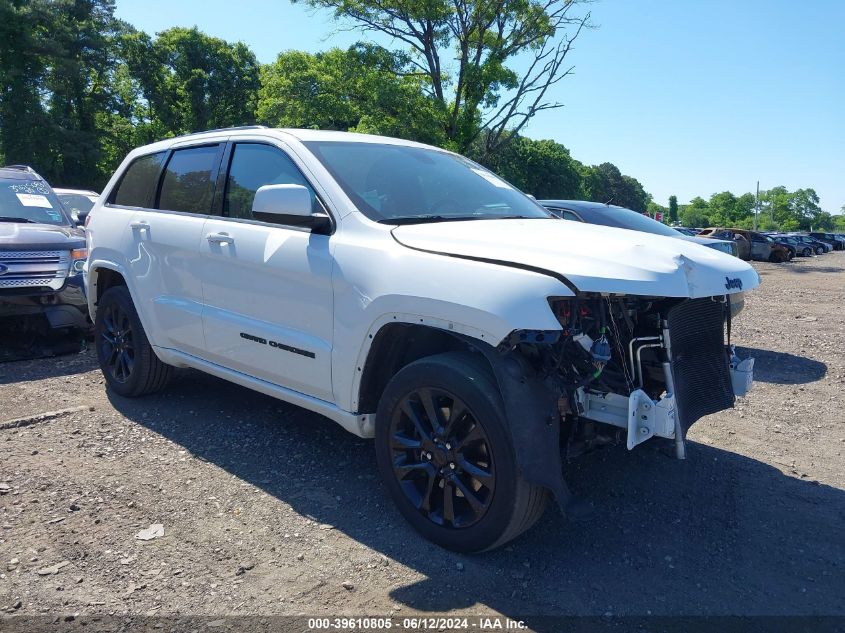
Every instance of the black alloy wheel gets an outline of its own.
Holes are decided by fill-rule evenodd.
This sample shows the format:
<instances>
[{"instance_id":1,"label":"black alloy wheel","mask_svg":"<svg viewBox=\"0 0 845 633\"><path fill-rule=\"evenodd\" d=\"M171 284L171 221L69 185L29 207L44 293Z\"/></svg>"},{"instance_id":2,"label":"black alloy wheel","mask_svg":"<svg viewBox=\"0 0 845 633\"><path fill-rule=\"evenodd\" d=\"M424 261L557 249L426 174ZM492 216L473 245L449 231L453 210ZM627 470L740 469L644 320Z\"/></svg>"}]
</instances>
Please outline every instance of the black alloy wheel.
<instances>
[{"instance_id":1,"label":"black alloy wheel","mask_svg":"<svg viewBox=\"0 0 845 633\"><path fill-rule=\"evenodd\" d=\"M471 526L483 518L488 509L495 490L495 474L489 437L465 403L458 397L444 390L429 388L420 388L407 394L394 411L390 431L393 472L408 500L427 519L440 526L459 529Z\"/></svg>"},{"instance_id":2,"label":"black alloy wheel","mask_svg":"<svg viewBox=\"0 0 845 633\"><path fill-rule=\"evenodd\" d=\"M379 402L375 426L375 446L378 469L388 492L402 515L419 533L442 547L459 552L477 552L495 548L511 540L532 526L542 514L549 496L547 490L525 480L518 465L501 393L489 363L478 353L455 351L428 356L412 362L398 371L387 384Z\"/></svg>"},{"instance_id":3,"label":"black alloy wheel","mask_svg":"<svg viewBox=\"0 0 845 633\"><path fill-rule=\"evenodd\" d=\"M115 381L125 383L130 379L135 363L135 353L134 336L131 322L128 315L118 303L112 303L105 307L103 318L103 327L99 334L98 343L101 355L104 360L104 367Z\"/></svg>"},{"instance_id":4,"label":"black alloy wheel","mask_svg":"<svg viewBox=\"0 0 845 633\"><path fill-rule=\"evenodd\" d=\"M116 286L107 289L98 300L94 326L95 346L100 367L108 386L121 396L135 397L155 392L163 388L171 376L172 368L158 358L146 335L127 286Z\"/></svg>"}]
</instances>

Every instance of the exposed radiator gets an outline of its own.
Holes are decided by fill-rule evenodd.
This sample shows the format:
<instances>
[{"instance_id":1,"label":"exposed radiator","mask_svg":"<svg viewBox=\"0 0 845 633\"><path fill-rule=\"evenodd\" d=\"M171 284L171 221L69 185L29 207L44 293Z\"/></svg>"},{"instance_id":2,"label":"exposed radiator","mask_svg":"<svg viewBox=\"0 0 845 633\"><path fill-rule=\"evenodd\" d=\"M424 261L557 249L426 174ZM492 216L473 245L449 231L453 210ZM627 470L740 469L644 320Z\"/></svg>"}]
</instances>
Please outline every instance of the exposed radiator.
<instances>
[{"instance_id":1,"label":"exposed radiator","mask_svg":"<svg viewBox=\"0 0 845 633\"><path fill-rule=\"evenodd\" d=\"M684 431L703 416L733 407L735 401L724 337L725 304L706 298L683 301L669 311L667 317L672 359L672 370L678 415Z\"/></svg>"}]
</instances>

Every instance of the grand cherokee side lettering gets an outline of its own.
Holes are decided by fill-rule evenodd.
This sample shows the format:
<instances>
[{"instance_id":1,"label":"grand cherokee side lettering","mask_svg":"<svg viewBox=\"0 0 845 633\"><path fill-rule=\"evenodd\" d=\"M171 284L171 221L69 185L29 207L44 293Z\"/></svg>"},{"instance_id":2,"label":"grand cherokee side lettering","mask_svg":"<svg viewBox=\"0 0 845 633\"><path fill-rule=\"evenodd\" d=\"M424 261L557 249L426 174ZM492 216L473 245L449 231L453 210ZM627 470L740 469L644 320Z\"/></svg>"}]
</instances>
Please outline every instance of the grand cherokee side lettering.
<instances>
[{"instance_id":1,"label":"grand cherokee side lettering","mask_svg":"<svg viewBox=\"0 0 845 633\"><path fill-rule=\"evenodd\" d=\"M305 350L267 339L243 332L239 333L241 338L282 350L304 356L310 358L315 358L315 353L307 350Z\"/></svg>"}]
</instances>

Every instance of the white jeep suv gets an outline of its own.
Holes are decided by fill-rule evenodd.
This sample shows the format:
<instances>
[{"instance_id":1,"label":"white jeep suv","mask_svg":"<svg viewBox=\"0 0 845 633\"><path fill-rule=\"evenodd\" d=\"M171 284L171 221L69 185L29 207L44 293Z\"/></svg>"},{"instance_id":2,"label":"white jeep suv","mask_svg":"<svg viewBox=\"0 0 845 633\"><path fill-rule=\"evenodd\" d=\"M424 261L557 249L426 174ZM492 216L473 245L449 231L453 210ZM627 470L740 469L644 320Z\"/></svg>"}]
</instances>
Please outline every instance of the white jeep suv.
<instances>
[{"instance_id":1,"label":"white jeep suv","mask_svg":"<svg viewBox=\"0 0 845 633\"><path fill-rule=\"evenodd\" d=\"M751 383L751 359L741 362L730 351L730 296L759 285L758 274L742 260L700 245L658 235L562 221L491 172L459 155L404 140L336 132L249 127L219 130L161 141L132 151L109 182L88 218L87 288L98 357L109 388L124 396L139 396L164 388L173 367L192 367L320 413L358 436L375 438L377 464L389 492L404 517L427 538L451 550L480 551L502 545L535 523L552 495L565 511L572 505L561 471L562 460L606 442L625 441L629 449L653 436L672 439L679 458L684 456L684 432L701 416L730 407Z\"/></svg>"}]
</instances>

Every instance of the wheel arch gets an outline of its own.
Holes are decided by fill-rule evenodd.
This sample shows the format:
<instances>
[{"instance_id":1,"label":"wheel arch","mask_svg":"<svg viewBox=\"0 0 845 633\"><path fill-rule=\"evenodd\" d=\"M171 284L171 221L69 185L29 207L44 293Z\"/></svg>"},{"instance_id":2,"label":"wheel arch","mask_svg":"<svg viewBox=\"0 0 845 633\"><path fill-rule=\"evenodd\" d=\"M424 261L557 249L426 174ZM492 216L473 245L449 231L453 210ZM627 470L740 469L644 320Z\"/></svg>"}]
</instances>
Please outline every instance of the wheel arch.
<instances>
[{"instance_id":1,"label":"wheel arch","mask_svg":"<svg viewBox=\"0 0 845 633\"><path fill-rule=\"evenodd\" d=\"M92 322L96 320L96 314L97 306L102 296L109 288L122 285L128 287L127 278L120 266L111 262L95 262L89 266L86 287L88 306L89 312Z\"/></svg>"},{"instance_id":2,"label":"wheel arch","mask_svg":"<svg viewBox=\"0 0 845 633\"><path fill-rule=\"evenodd\" d=\"M414 321L400 319L397 317L372 328L367 337L367 342L357 365L353 404L357 411L369 413L375 412L382 394L389 380L404 367L413 362L422 358L452 351L469 351L484 343L480 340L477 342L470 336L436 326L421 318ZM485 364L490 364L485 358Z\"/></svg>"}]
</instances>

